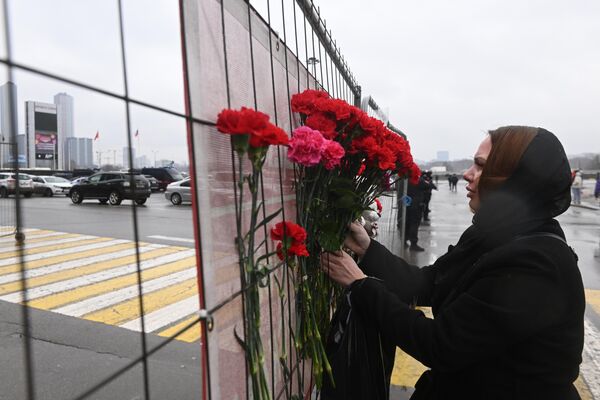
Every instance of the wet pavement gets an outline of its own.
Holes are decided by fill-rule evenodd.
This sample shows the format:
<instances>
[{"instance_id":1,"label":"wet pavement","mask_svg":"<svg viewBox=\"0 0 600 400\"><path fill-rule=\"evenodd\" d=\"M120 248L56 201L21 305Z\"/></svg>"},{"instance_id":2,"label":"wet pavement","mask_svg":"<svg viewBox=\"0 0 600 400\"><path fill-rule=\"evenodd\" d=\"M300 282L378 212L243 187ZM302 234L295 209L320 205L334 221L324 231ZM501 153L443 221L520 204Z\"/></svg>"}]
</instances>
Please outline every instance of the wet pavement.
<instances>
[{"instance_id":1,"label":"wet pavement","mask_svg":"<svg viewBox=\"0 0 600 400\"><path fill-rule=\"evenodd\" d=\"M582 399L600 399L600 353L600 212L594 198L585 196L583 206L573 206L558 218L566 235L568 242L578 255L580 268L586 290L586 343L583 356L580 378L576 384ZM404 254L404 258L412 264L423 266L431 264L447 251L448 245L455 244L462 232L470 225L472 216L468 207L464 180L459 182L457 192L450 192L447 182L439 181L439 191L434 191L430 205L430 222L422 224L419 231L419 245L425 248L425 252L412 252L404 248L399 232L396 227L396 217L399 210L395 207L396 197L383 198L384 211L379 224L379 235L377 239L398 255ZM395 369L392 379L391 400L409 399L416 380L425 369L422 365L398 350Z\"/></svg>"}]
</instances>

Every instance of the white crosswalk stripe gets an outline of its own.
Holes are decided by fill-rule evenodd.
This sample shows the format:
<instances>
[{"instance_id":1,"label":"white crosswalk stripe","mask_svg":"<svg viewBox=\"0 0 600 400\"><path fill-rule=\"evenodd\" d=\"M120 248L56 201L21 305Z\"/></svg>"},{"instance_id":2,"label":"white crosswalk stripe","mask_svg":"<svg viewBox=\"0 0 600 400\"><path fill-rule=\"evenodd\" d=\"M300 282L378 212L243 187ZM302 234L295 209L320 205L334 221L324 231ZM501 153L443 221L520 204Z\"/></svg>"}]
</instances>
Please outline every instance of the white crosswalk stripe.
<instances>
[{"instance_id":1,"label":"white crosswalk stripe","mask_svg":"<svg viewBox=\"0 0 600 400\"><path fill-rule=\"evenodd\" d=\"M132 248L111 253L107 253L82 259L73 260L52 265L45 267L27 270L25 274L27 279L46 275L69 269L80 267L103 261L108 261L119 258L134 255L136 251L135 248ZM17 281L21 279L21 272L9 274L0 277L0 284L8 283ZM140 254L152 250L165 247L167 246L156 244L139 248Z\"/></svg>"},{"instance_id":2,"label":"white crosswalk stripe","mask_svg":"<svg viewBox=\"0 0 600 400\"><path fill-rule=\"evenodd\" d=\"M137 264L133 263L123 267L114 268L91 274L50 284L28 289L26 297L30 300L87 285L135 272L137 269ZM195 250L189 250L163 256L153 259L144 261L139 265L142 270L162 265L171 262L183 259L195 255ZM23 302L23 292L19 291L4 296L0 296L0 300L4 300L12 302ZM111 296L114 292L109 294Z\"/></svg>"},{"instance_id":3,"label":"white crosswalk stripe","mask_svg":"<svg viewBox=\"0 0 600 400\"><path fill-rule=\"evenodd\" d=\"M62 232L49 232L47 233L41 234L33 236L32 239L44 238L62 235L66 234ZM8 237L0 238L0 244L5 244L3 243L12 244L16 244L16 239L12 236Z\"/></svg>"},{"instance_id":4,"label":"white crosswalk stripe","mask_svg":"<svg viewBox=\"0 0 600 400\"><path fill-rule=\"evenodd\" d=\"M145 315L144 319L146 332L152 332L171 324L199 310L199 300L198 296L193 296L162 308L158 310ZM138 318L121 325L121 327L136 331L141 331L141 318Z\"/></svg>"},{"instance_id":5,"label":"white crosswalk stripe","mask_svg":"<svg viewBox=\"0 0 600 400\"><path fill-rule=\"evenodd\" d=\"M50 257L71 254L77 253L89 250L104 248L108 248L115 245L125 243L130 243L131 241L119 239L111 240L95 243L63 249L54 250L46 252L24 256L24 262L36 261ZM0 261L0 267L18 263L20 262L19 257L13 257L1 260Z\"/></svg>"},{"instance_id":6,"label":"white crosswalk stripe","mask_svg":"<svg viewBox=\"0 0 600 400\"><path fill-rule=\"evenodd\" d=\"M81 316L136 297L139 294L137 284L118 290L75 303L56 309L55 311L65 315L76 316ZM142 283L142 293L147 294L162 288L196 277L196 268L191 268L186 270L167 275L162 277L150 280Z\"/></svg>"},{"instance_id":7,"label":"white crosswalk stripe","mask_svg":"<svg viewBox=\"0 0 600 400\"><path fill-rule=\"evenodd\" d=\"M30 244L26 244L21 248L24 250L28 250L37 248L42 247L64 244L79 241L97 238L97 236L87 235L80 235L74 237L58 239L56 240L44 241ZM17 248L16 246L14 249L10 249L4 248L3 251L12 250L16 250Z\"/></svg>"}]
</instances>

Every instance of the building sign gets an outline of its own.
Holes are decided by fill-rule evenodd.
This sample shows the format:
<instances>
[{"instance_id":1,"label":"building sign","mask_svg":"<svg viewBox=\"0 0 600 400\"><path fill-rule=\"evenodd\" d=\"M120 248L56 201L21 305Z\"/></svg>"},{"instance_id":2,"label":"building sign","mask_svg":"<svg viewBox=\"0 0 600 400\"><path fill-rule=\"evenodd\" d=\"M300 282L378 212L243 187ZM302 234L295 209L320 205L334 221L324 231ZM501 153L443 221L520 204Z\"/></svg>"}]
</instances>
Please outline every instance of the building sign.
<instances>
[{"instance_id":1,"label":"building sign","mask_svg":"<svg viewBox=\"0 0 600 400\"><path fill-rule=\"evenodd\" d=\"M35 132L35 155L36 159L47 160L56 160L57 144L57 136L56 132L41 131L37 130Z\"/></svg>"},{"instance_id":2,"label":"building sign","mask_svg":"<svg viewBox=\"0 0 600 400\"><path fill-rule=\"evenodd\" d=\"M56 114L53 114L41 112L35 112L35 156L36 160L56 160L57 158L58 147L57 132L57 118Z\"/></svg>"}]
</instances>

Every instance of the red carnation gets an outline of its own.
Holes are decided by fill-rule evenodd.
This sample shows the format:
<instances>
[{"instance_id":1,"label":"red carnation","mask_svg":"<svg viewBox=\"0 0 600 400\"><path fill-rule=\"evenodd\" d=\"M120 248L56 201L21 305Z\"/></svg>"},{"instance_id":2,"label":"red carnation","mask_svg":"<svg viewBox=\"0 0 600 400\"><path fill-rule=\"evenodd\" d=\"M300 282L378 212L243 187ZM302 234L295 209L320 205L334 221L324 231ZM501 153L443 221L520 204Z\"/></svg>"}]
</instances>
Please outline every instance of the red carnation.
<instances>
[{"instance_id":1,"label":"red carnation","mask_svg":"<svg viewBox=\"0 0 600 400\"><path fill-rule=\"evenodd\" d=\"M259 131L266 128L269 123L269 117L264 113L243 107L242 107L240 111L228 109L223 110L218 116L216 125L218 130L223 133L232 135L241 134L251 134L256 131Z\"/></svg>"},{"instance_id":2,"label":"red carnation","mask_svg":"<svg viewBox=\"0 0 600 400\"><path fill-rule=\"evenodd\" d=\"M418 184L420 176L421 176L421 171L417 164L413 163L410 169L410 183L414 185Z\"/></svg>"},{"instance_id":3,"label":"red carnation","mask_svg":"<svg viewBox=\"0 0 600 400\"><path fill-rule=\"evenodd\" d=\"M269 123L267 127L261 130L253 132L250 138L250 146L255 147L263 147L271 145L289 145L289 139L286 133L280 128L274 125Z\"/></svg>"},{"instance_id":4,"label":"red carnation","mask_svg":"<svg viewBox=\"0 0 600 400\"><path fill-rule=\"evenodd\" d=\"M368 134L372 135L377 136L382 133L386 130L385 125L384 127L383 122L376 118L368 116L369 115L365 114L360 117L359 123L360 127Z\"/></svg>"},{"instance_id":5,"label":"red carnation","mask_svg":"<svg viewBox=\"0 0 600 400\"><path fill-rule=\"evenodd\" d=\"M309 253L304 243L300 243L298 244L292 244L287 250L287 255L288 257L296 255L296 256L305 257L309 256ZM285 258L283 247L281 241L277 246L277 255L280 260L284 260Z\"/></svg>"},{"instance_id":6,"label":"red carnation","mask_svg":"<svg viewBox=\"0 0 600 400\"><path fill-rule=\"evenodd\" d=\"M316 103L318 99L326 99L330 97L326 92L322 91L312 90L305 90L304 92L293 95L291 101L291 105L292 111L300 113L306 115L311 115L316 109Z\"/></svg>"},{"instance_id":7,"label":"red carnation","mask_svg":"<svg viewBox=\"0 0 600 400\"><path fill-rule=\"evenodd\" d=\"M322 98L317 100L316 108L318 111L330 113L335 116L337 121L341 121L349 119L354 112L354 107L342 100L338 99Z\"/></svg>"},{"instance_id":8,"label":"red carnation","mask_svg":"<svg viewBox=\"0 0 600 400\"><path fill-rule=\"evenodd\" d=\"M306 231L301 226L289 221L283 221L276 224L271 230L271 239L277 241L281 241L277 246L277 255L281 260L285 260L284 249L288 257L293 255L305 257L309 255L304 242L306 239Z\"/></svg>"},{"instance_id":9,"label":"red carnation","mask_svg":"<svg viewBox=\"0 0 600 400\"><path fill-rule=\"evenodd\" d=\"M289 221L283 221L276 224L271 230L271 239L275 241L282 241L286 238L291 238L294 243L299 242L304 242L306 239L306 231L299 225ZM285 236L284 233L284 225L285 227Z\"/></svg>"},{"instance_id":10,"label":"red carnation","mask_svg":"<svg viewBox=\"0 0 600 400\"><path fill-rule=\"evenodd\" d=\"M325 113L321 112L316 112L306 118L305 125L315 130L320 131L323 136L327 139L333 139L337 134L336 130L337 122L333 119L329 117Z\"/></svg>"},{"instance_id":11,"label":"red carnation","mask_svg":"<svg viewBox=\"0 0 600 400\"><path fill-rule=\"evenodd\" d=\"M396 166L396 157L390 149L386 147L379 147L377 150L377 164L380 170L385 171L390 170L394 170Z\"/></svg>"}]
</instances>

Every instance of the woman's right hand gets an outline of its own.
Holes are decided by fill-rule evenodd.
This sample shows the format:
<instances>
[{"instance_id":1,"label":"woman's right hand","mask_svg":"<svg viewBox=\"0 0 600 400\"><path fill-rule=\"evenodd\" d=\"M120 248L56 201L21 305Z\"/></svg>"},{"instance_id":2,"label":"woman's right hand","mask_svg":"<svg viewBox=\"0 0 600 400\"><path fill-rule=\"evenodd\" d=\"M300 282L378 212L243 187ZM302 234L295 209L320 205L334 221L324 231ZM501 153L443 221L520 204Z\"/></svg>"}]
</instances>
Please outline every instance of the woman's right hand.
<instances>
[{"instance_id":1,"label":"woman's right hand","mask_svg":"<svg viewBox=\"0 0 600 400\"><path fill-rule=\"evenodd\" d=\"M371 239L363 226L357 221L354 222L349 225L350 231L345 238L344 245L353 252L360 257L364 256L370 244Z\"/></svg>"}]
</instances>

